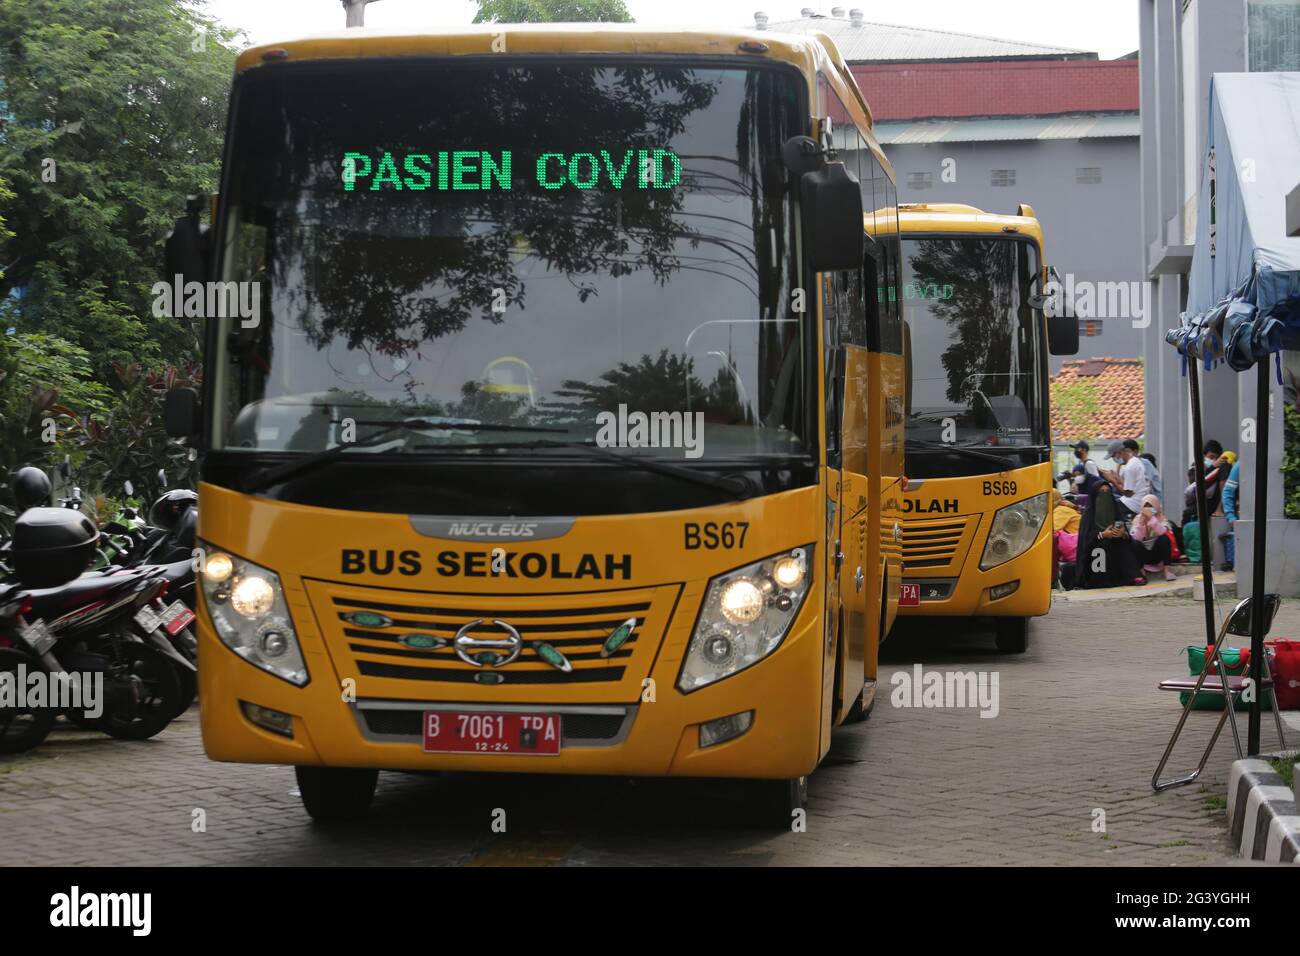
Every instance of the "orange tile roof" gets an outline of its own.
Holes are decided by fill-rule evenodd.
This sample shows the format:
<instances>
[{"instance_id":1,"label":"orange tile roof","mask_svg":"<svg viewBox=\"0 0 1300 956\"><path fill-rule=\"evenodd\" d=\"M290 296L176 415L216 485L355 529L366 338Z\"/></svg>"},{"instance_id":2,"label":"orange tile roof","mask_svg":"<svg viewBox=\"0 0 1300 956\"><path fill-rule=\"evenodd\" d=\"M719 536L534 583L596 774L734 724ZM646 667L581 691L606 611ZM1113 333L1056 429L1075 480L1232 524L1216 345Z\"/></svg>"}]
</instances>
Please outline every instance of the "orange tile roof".
<instances>
[{"instance_id":1,"label":"orange tile roof","mask_svg":"<svg viewBox=\"0 0 1300 956\"><path fill-rule=\"evenodd\" d=\"M1051 429L1054 442L1073 442L1081 438L1093 442L1099 439L1112 440L1130 438L1141 440L1145 434L1144 369L1142 359L1104 357L1066 361L1058 374L1051 379Z\"/></svg>"}]
</instances>

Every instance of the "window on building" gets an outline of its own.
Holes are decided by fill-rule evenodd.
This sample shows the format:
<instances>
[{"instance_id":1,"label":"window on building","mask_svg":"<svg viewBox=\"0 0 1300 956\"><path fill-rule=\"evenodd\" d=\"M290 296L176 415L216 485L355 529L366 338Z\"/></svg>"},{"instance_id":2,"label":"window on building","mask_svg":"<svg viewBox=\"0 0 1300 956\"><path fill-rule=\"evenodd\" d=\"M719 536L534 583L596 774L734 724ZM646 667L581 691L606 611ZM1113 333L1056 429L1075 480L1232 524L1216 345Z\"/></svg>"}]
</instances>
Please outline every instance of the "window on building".
<instances>
[{"instance_id":1,"label":"window on building","mask_svg":"<svg viewBox=\"0 0 1300 956\"><path fill-rule=\"evenodd\" d=\"M1080 337L1096 337L1101 335L1103 330L1103 319L1079 319L1079 333Z\"/></svg>"},{"instance_id":2,"label":"window on building","mask_svg":"<svg viewBox=\"0 0 1300 956\"><path fill-rule=\"evenodd\" d=\"M1006 187L1015 186L1016 182L1016 169L993 169L991 172L991 185L995 187Z\"/></svg>"},{"instance_id":3,"label":"window on building","mask_svg":"<svg viewBox=\"0 0 1300 956\"><path fill-rule=\"evenodd\" d=\"M1102 181L1102 171L1101 167L1078 167L1076 170L1076 183L1089 185L1100 184Z\"/></svg>"},{"instance_id":4,"label":"window on building","mask_svg":"<svg viewBox=\"0 0 1300 956\"><path fill-rule=\"evenodd\" d=\"M907 186L909 190L923 190L932 188L933 181L931 172L914 172L907 175Z\"/></svg>"},{"instance_id":5,"label":"window on building","mask_svg":"<svg viewBox=\"0 0 1300 956\"><path fill-rule=\"evenodd\" d=\"M1249 0L1247 8L1248 70L1252 72L1285 71L1300 71L1300 0Z\"/></svg>"}]
</instances>

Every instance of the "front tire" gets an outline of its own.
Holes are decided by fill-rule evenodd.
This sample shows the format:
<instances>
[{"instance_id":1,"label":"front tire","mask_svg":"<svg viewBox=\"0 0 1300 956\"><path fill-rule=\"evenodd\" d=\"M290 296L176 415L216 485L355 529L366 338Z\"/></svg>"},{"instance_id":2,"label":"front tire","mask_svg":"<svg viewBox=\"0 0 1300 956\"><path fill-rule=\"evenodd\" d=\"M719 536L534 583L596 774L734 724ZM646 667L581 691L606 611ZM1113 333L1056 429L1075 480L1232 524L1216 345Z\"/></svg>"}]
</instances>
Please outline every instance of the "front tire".
<instances>
[{"instance_id":1,"label":"front tire","mask_svg":"<svg viewBox=\"0 0 1300 956\"><path fill-rule=\"evenodd\" d=\"M866 704L866 684L854 701L846 715L844 723L848 724L865 722L874 710L875 697L873 693L870 704Z\"/></svg>"},{"instance_id":2,"label":"front tire","mask_svg":"<svg viewBox=\"0 0 1300 956\"><path fill-rule=\"evenodd\" d=\"M996 621L995 643L998 650L1004 653L1024 653L1029 645L1030 636L1029 632L1030 618L1003 618Z\"/></svg>"},{"instance_id":3,"label":"front tire","mask_svg":"<svg viewBox=\"0 0 1300 956\"><path fill-rule=\"evenodd\" d=\"M806 775L791 779L749 781L749 801L750 815L754 824L765 829L790 831L795 820L806 808L808 779Z\"/></svg>"},{"instance_id":4,"label":"front tire","mask_svg":"<svg viewBox=\"0 0 1300 956\"><path fill-rule=\"evenodd\" d=\"M362 817L368 812L377 784L378 770L367 769L296 766L295 773L304 808L315 821L323 823Z\"/></svg>"},{"instance_id":5,"label":"front tire","mask_svg":"<svg viewBox=\"0 0 1300 956\"><path fill-rule=\"evenodd\" d=\"M181 699L181 686L172 662L154 648L133 642L120 642L113 648L107 680L116 686L112 704L94 724L96 728L117 739L143 740L153 737L164 729L178 712Z\"/></svg>"},{"instance_id":6,"label":"front tire","mask_svg":"<svg viewBox=\"0 0 1300 956\"><path fill-rule=\"evenodd\" d=\"M0 707L0 753L13 754L25 752L39 745L48 736L58 711L51 707ZM0 671L13 675L8 679L13 681L12 689L16 692L21 674L39 671L48 679L48 671L42 661L25 651L15 647L0 647Z\"/></svg>"}]
</instances>

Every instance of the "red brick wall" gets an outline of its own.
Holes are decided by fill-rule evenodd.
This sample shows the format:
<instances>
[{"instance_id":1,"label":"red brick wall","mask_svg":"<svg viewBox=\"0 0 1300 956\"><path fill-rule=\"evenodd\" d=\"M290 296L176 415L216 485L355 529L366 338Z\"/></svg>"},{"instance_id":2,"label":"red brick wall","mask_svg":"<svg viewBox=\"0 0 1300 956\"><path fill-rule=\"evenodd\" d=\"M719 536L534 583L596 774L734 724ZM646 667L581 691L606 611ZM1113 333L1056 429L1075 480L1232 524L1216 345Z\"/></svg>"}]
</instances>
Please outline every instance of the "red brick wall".
<instances>
[{"instance_id":1,"label":"red brick wall","mask_svg":"<svg viewBox=\"0 0 1300 956\"><path fill-rule=\"evenodd\" d=\"M1139 64L1135 60L1116 60L948 62L850 66L877 121L942 117L1007 116L1102 112L1136 112L1139 108Z\"/></svg>"}]
</instances>

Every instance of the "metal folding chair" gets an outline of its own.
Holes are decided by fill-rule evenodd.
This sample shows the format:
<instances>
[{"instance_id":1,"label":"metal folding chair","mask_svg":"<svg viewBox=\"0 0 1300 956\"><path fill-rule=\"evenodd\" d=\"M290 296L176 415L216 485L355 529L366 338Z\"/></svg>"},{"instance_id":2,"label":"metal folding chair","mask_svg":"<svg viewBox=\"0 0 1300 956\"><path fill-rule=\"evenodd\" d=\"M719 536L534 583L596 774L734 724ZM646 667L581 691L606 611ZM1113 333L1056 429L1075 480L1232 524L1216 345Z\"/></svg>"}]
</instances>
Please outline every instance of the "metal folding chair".
<instances>
[{"instance_id":1,"label":"metal folding chair","mask_svg":"<svg viewBox=\"0 0 1300 956\"><path fill-rule=\"evenodd\" d=\"M1157 792L1190 783L1197 779L1203 770L1226 722L1230 722L1234 744L1239 759L1244 756L1234 712L1236 700L1244 694L1248 686L1246 677L1229 676L1221 652L1227 634L1248 638L1251 634L1252 598L1246 598L1237 604L1221 626L1215 643L1199 675L1168 679L1160 682L1159 690L1175 692L1189 692L1184 709L1152 778L1152 787ZM1162 782L1160 778L1197 698L1203 691L1222 694L1224 701L1223 712L1195 771ZM1265 594L1264 599L1264 635L1268 634L1280 603L1279 594ZM1266 656L1261 661L1261 685L1254 690L1258 695L1273 689L1273 683ZM1270 695L1276 727L1282 747L1286 747L1276 693ZM1218 671L1217 676L1210 673L1212 667Z\"/></svg>"}]
</instances>

